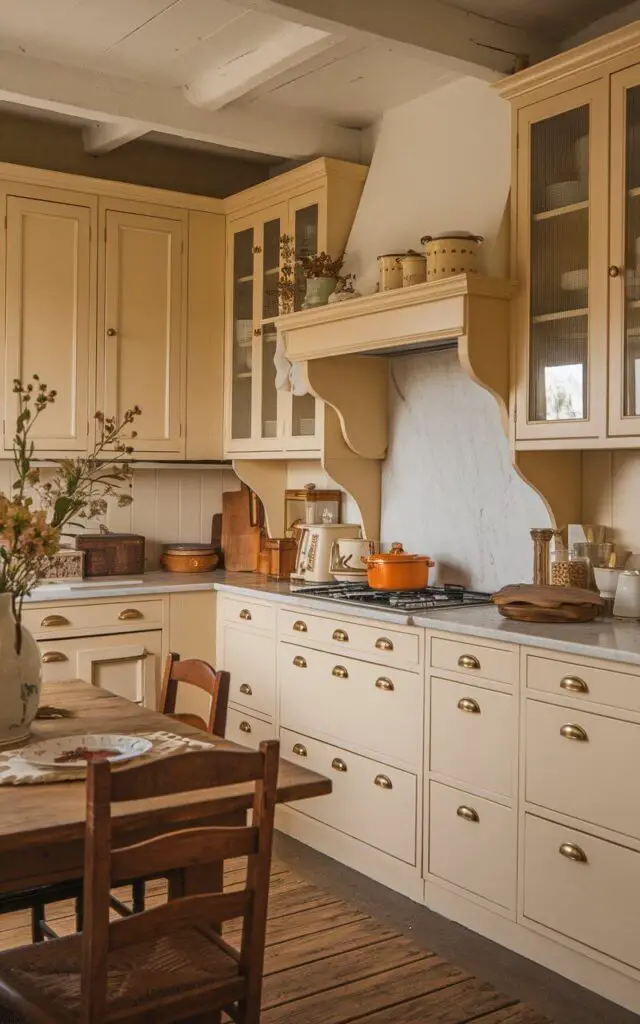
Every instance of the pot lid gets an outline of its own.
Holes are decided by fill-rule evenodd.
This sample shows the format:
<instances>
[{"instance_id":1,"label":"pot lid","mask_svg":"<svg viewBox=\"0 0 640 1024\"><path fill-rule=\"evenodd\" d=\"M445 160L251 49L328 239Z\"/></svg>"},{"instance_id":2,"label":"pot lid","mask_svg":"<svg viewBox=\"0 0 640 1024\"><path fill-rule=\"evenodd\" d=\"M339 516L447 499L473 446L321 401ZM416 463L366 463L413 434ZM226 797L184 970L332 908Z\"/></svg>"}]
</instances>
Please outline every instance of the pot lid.
<instances>
[{"instance_id":1,"label":"pot lid","mask_svg":"<svg viewBox=\"0 0 640 1024\"><path fill-rule=\"evenodd\" d=\"M212 554L216 553L215 547L210 544L202 543L178 543L165 546L164 553L169 554L181 555L194 554Z\"/></svg>"},{"instance_id":2,"label":"pot lid","mask_svg":"<svg viewBox=\"0 0 640 1024\"><path fill-rule=\"evenodd\" d=\"M422 562L430 562L430 557L425 555L409 554L403 551L399 553L389 553L375 554L368 557L367 561L371 564L400 564Z\"/></svg>"},{"instance_id":3,"label":"pot lid","mask_svg":"<svg viewBox=\"0 0 640 1024\"><path fill-rule=\"evenodd\" d=\"M478 242L482 242L484 240L482 236L466 231L460 230L453 230L441 232L433 236L426 235L421 238L421 245L431 241L453 238L471 240Z\"/></svg>"},{"instance_id":4,"label":"pot lid","mask_svg":"<svg viewBox=\"0 0 640 1024\"><path fill-rule=\"evenodd\" d=\"M393 253L389 253L378 255L377 258L379 260L385 258L396 258L400 259L407 255L406 250L405 252Z\"/></svg>"}]
</instances>

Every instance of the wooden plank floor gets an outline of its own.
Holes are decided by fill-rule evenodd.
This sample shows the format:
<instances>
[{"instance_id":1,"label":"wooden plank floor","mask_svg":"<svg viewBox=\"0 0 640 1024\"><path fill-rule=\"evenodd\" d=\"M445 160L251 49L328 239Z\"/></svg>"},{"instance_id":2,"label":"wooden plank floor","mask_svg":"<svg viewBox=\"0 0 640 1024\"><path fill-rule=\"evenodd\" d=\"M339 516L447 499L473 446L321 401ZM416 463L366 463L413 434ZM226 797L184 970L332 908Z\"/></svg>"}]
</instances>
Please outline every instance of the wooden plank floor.
<instances>
[{"instance_id":1,"label":"wooden plank floor","mask_svg":"<svg viewBox=\"0 0 640 1024\"><path fill-rule=\"evenodd\" d=\"M280 860L273 867L266 955L262 1023L272 1024L418 1024L550 1024L548 1018L502 994L434 953L427 952L353 907L297 876ZM29 915L21 912L0 916L0 949L30 943ZM48 908L47 920L60 935L74 932L73 904L69 901ZM241 888L244 876L243 868L232 862L225 873L225 888ZM147 907L164 901L167 893L164 883L154 882L147 885ZM233 922L223 932L230 941L238 941L240 925ZM126 902L131 893L125 889L117 894ZM10 1024L0 1006L0 1023Z\"/></svg>"}]
</instances>

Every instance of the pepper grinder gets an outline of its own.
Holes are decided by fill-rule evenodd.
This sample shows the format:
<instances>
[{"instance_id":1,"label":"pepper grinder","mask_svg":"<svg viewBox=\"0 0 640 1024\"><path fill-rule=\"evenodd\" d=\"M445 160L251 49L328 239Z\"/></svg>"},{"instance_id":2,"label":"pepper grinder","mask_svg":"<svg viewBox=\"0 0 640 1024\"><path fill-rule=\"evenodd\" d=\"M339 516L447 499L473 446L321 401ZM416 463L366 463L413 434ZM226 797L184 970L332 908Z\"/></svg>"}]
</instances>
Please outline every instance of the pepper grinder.
<instances>
[{"instance_id":1,"label":"pepper grinder","mask_svg":"<svg viewBox=\"0 0 640 1024\"><path fill-rule=\"evenodd\" d=\"M549 528L531 529L530 534L533 541L534 549L533 572L533 583L536 585L548 585L550 577L550 544L555 532Z\"/></svg>"}]
</instances>

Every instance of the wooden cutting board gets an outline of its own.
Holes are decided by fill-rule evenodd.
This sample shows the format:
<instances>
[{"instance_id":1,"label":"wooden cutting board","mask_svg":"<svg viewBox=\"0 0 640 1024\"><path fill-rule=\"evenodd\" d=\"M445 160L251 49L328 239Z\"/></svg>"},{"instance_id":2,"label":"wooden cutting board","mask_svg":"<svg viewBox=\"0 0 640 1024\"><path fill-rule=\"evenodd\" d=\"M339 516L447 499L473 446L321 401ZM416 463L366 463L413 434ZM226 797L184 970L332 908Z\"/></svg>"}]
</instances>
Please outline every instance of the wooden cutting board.
<instances>
[{"instance_id":1,"label":"wooden cutting board","mask_svg":"<svg viewBox=\"0 0 640 1024\"><path fill-rule=\"evenodd\" d=\"M261 542L261 527L252 517L252 496L248 488L243 485L241 490L222 493L222 544L225 568L230 571L257 571Z\"/></svg>"},{"instance_id":2,"label":"wooden cutting board","mask_svg":"<svg viewBox=\"0 0 640 1024\"><path fill-rule=\"evenodd\" d=\"M543 623L565 623L590 621L596 618L599 610L596 604L565 604L554 608L546 607L539 607L529 604L511 604L507 605L499 605L498 609L501 615L511 620L522 622Z\"/></svg>"}]
</instances>

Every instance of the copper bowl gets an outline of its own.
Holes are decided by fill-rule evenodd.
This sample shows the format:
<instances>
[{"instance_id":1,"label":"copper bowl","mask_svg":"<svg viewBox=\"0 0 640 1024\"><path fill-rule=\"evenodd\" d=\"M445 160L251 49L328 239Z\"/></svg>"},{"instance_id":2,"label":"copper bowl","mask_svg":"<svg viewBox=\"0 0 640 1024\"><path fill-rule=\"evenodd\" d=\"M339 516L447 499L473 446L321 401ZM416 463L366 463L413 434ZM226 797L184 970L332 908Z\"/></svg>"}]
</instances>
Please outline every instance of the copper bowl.
<instances>
[{"instance_id":1,"label":"copper bowl","mask_svg":"<svg viewBox=\"0 0 640 1024\"><path fill-rule=\"evenodd\" d=\"M164 569L171 572L192 573L209 572L216 568L219 561L219 557L212 545L200 544L177 544L166 548L162 557L162 565Z\"/></svg>"}]
</instances>

